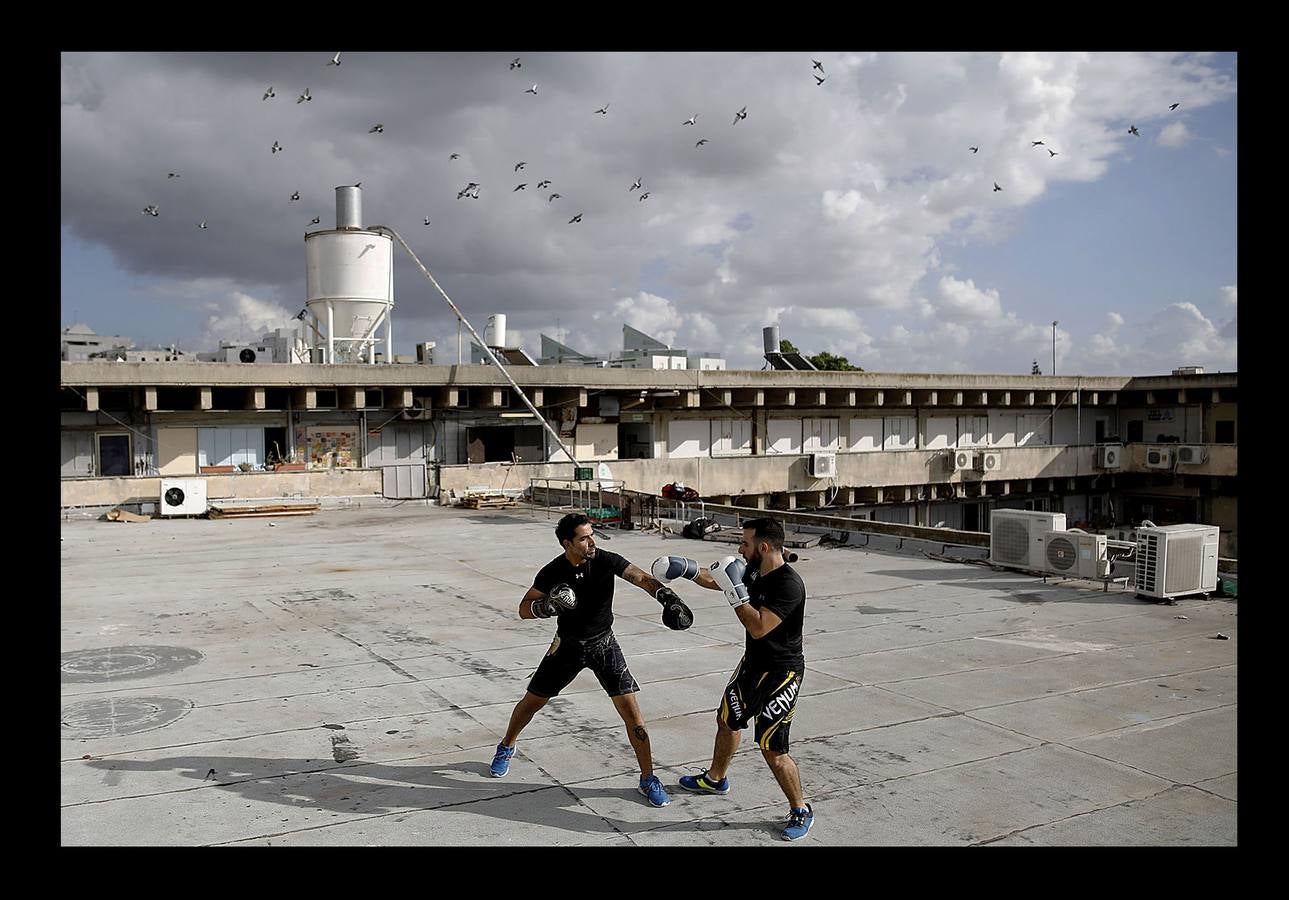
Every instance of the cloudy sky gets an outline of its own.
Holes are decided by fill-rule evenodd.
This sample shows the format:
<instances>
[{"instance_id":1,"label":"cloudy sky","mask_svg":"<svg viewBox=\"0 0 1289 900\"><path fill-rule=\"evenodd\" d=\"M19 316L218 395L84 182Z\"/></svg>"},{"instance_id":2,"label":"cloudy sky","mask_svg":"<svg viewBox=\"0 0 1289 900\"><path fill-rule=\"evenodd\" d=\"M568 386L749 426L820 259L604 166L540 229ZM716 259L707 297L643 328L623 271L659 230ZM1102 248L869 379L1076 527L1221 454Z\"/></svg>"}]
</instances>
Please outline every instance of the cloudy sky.
<instances>
[{"instance_id":1,"label":"cloudy sky","mask_svg":"<svg viewBox=\"0 0 1289 900\"><path fill-rule=\"evenodd\" d=\"M1186 364L1231 372L1236 368L1236 60L1233 53L706 53L365 53L324 49L289 53L67 53L61 58L62 323L198 351L290 323L305 301L304 232L335 225L335 186L362 182L365 221L395 227L481 332L488 314L507 313L511 339L536 356L542 332L592 355L620 349L624 322L680 348L724 352L731 368L762 368L761 327L772 324L808 354L828 349L871 371L1029 373L1033 361L1050 374L1055 319L1057 374L1161 374ZM456 322L443 300L399 248L395 250L395 352L412 353L415 340L436 340L438 361L456 361ZM480 184L479 199L456 197L468 181Z\"/></svg>"}]
</instances>

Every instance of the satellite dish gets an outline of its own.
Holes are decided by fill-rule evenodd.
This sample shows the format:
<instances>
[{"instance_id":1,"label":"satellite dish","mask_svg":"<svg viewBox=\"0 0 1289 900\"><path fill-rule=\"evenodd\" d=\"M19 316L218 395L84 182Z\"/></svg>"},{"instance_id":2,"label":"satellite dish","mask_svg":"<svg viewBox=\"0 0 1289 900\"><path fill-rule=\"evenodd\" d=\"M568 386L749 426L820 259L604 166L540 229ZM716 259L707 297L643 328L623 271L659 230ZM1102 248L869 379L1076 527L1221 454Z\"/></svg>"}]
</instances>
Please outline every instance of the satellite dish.
<instances>
[{"instance_id":1,"label":"satellite dish","mask_svg":"<svg viewBox=\"0 0 1289 900\"><path fill-rule=\"evenodd\" d=\"M239 360L243 363L253 363L256 358L255 352L250 348L243 348L239 354Z\"/></svg>"}]
</instances>

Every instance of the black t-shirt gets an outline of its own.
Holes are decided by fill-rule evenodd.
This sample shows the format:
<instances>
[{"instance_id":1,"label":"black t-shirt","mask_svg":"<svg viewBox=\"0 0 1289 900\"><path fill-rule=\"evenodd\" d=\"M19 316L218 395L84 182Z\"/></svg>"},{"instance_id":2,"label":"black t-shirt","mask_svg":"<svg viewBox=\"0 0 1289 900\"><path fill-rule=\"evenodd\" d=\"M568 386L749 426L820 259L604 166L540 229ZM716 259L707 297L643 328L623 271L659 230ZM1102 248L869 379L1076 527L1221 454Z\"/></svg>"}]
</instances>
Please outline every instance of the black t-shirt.
<instances>
[{"instance_id":1,"label":"black t-shirt","mask_svg":"<svg viewBox=\"0 0 1289 900\"><path fill-rule=\"evenodd\" d=\"M562 554L544 566L535 576L533 586L545 594L559 584L567 584L573 591L577 599L576 609L558 615L557 634L564 638L583 640L600 635L610 629L613 621L611 606L614 588L614 577L622 575L630 563L626 558L613 552L597 548L596 554L582 566L575 566Z\"/></svg>"},{"instance_id":2,"label":"black t-shirt","mask_svg":"<svg viewBox=\"0 0 1289 900\"><path fill-rule=\"evenodd\" d=\"M744 580L748 587L751 606L757 609L770 609L783 620L777 627L760 639L754 639L749 632L746 639L746 657L748 668L763 671L785 668L800 671L804 669L804 658L802 637L805 603L805 587L800 575L786 563L763 577L757 571L749 568L745 573Z\"/></svg>"}]
</instances>

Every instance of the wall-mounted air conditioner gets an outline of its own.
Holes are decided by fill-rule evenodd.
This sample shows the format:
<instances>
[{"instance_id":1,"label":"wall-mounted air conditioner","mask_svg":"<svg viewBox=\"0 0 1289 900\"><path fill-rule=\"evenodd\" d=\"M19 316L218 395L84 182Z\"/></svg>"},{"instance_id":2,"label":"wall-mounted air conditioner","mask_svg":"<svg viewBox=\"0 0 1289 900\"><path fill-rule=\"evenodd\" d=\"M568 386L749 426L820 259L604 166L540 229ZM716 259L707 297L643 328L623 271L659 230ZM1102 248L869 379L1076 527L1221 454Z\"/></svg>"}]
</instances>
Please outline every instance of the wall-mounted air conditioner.
<instances>
[{"instance_id":1,"label":"wall-mounted air conditioner","mask_svg":"<svg viewBox=\"0 0 1289 900\"><path fill-rule=\"evenodd\" d=\"M416 398L413 407L404 408L400 414L401 419L405 420L418 421L429 420L431 417L430 404L429 398Z\"/></svg>"},{"instance_id":2,"label":"wall-mounted air conditioner","mask_svg":"<svg viewBox=\"0 0 1289 900\"><path fill-rule=\"evenodd\" d=\"M224 362L255 363L270 363L274 361L273 348L261 345L249 345L240 347L230 347L224 348Z\"/></svg>"},{"instance_id":3,"label":"wall-mounted air conditioner","mask_svg":"<svg viewBox=\"0 0 1289 900\"><path fill-rule=\"evenodd\" d=\"M1052 512L1006 509L994 509L990 516L990 552L989 561L994 564L1038 571L1046 571L1046 557L1044 552L1045 536L1050 531L1065 531L1066 515L1062 512Z\"/></svg>"},{"instance_id":4,"label":"wall-mounted air conditioner","mask_svg":"<svg viewBox=\"0 0 1289 900\"><path fill-rule=\"evenodd\" d=\"M972 450L954 450L951 455L950 468L955 472L974 470L976 463L977 453Z\"/></svg>"},{"instance_id":5,"label":"wall-mounted air conditioner","mask_svg":"<svg viewBox=\"0 0 1289 900\"><path fill-rule=\"evenodd\" d=\"M1205 447L1201 445L1181 445L1176 448L1177 456L1177 462L1180 464L1199 464L1204 462L1207 458L1207 451Z\"/></svg>"},{"instance_id":6,"label":"wall-mounted air conditioner","mask_svg":"<svg viewBox=\"0 0 1289 900\"><path fill-rule=\"evenodd\" d=\"M160 484L160 494L159 507L162 516L191 515L204 515L207 511L207 488L205 479L170 479L162 478Z\"/></svg>"},{"instance_id":7,"label":"wall-mounted air conditioner","mask_svg":"<svg viewBox=\"0 0 1289 900\"><path fill-rule=\"evenodd\" d=\"M1137 544L1134 577L1136 596L1160 599L1169 599L1190 594L1211 593L1216 590L1219 531L1218 526L1194 524L1158 527L1143 525L1137 529Z\"/></svg>"},{"instance_id":8,"label":"wall-mounted air conditioner","mask_svg":"<svg viewBox=\"0 0 1289 900\"><path fill-rule=\"evenodd\" d=\"M1102 534L1092 534L1077 529L1065 531L1054 531L1044 534L1044 547L1046 572L1071 577L1095 579L1108 577L1110 573L1110 564L1107 551L1107 537Z\"/></svg>"},{"instance_id":9,"label":"wall-mounted air conditioner","mask_svg":"<svg viewBox=\"0 0 1289 900\"><path fill-rule=\"evenodd\" d=\"M811 478L831 478L836 476L836 453L811 453L809 466Z\"/></svg>"},{"instance_id":10,"label":"wall-mounted air conditioner","mask_svg":"<svg viewBox=\"0 0 1289 900\"><path fill-rule=\"evenodd\" d=\"M1157 447L1148 447L1146 453L1146 458L1145 467L1153 469L1166 469L1171 468L1173 459L1171 448Z\"/></svg>"},{"instance_id":11,"label":"wall-mounted air conditioner","mask_svg":"<svg viewBox=\"0 0 1289 900\"><path fill-rule=\"evenodd\" d=\"M986 451L978 454L975 464L976 470L981 472L990 473L999 471L1001 467L1002 453L995 451Z\"/></svg>"},{"instance_id":12,"label":"wall-mounted air conditioner","mask_svg":"<svg viewBox=\"0 0 1289 900\"><path fill-rule=\"evenodd\" d=\"M1100 445L1096 449L1096 460L1095 464L1098 468L1116 470L1121 467L1123 449L1121 444Z\"/></svg>"}]
</instances>

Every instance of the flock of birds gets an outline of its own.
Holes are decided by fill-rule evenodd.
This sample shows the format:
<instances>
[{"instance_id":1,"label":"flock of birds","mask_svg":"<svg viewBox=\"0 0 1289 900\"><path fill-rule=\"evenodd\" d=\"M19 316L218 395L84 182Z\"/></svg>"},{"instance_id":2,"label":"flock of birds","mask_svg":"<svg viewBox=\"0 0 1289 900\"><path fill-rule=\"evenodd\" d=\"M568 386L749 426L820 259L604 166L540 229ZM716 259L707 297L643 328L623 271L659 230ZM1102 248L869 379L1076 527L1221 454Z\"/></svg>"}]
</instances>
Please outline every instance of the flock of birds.
<instances>
[{"instance_id":1,"label":"flock of birds","mask_svg":"<svg viewBox=\"0 0 1289 900\"><path fill-rule=\"evenodd\" d=\"M480 199L481 184L470 180L456 195L457 199ZM821 61L812 59L811 73L818 86L822 86L828 78ZM651 192L643 189L643 179L638 176L628 189L628 193L641 190L637 202L643 202L651 196ZM1031 141L1031 148L1042 147L1048 151L1050 160L1060 154L1046 145L1043 140ZM734 114L732 125L736 126L748 116L746 104ZM157 204L150 204L141 211L143 215L158 217L160 213ZM296 104L311 102L313 98L308 87L296 99ZM263 102L277 97L274 86L269 84L262 97ZM385 124L377 122L368 129L368 134L384 134ZM275 156L286 149L275 139L269 151ZM341 53L337 52L325 65L329 66L341 66ZM523 68L522 58L516 57L509 64L510 71ZM552 185L552 181L545 178L536 183L536 190L544 190ZM695 113L681 123L682 126L695 126L699 114ZM568 224L577 224L583 221L583 212L579 211L568 220ZM695 142L694 149L700 149L711 142L707 137L701 137ZM548 204L563 198L559 192L552 192L546 197ZM540 84L534 83L522 93L536 95ZM527 190L528 182L521 182L512 189L511 193ZM593 113L607 116L610 104L606 103ZM519 174L528 164L521 160L514 165L514 172ZM1137 127L1134 123L1126 130L1133 136L1141 136ZM300 193L297 189L290 196L290 202L300 201ZM458 151L449 154L449 161L456 161L462 156ZM181 178L179 173L169 172L166 180ZM993 181L993 192L1004 191L998 182ZM320 217L315 216L309 221L310 226L320 224ZM207 230L207 222L204 218L197 226L201 230ZM979 153L980 146L972 146L967 149L973 154ZM1169 105L1169 110L1174 111L1181 105L1178 101ZM422 223L428 227L432 221L425 215ZM362 187L359 181L354 187Z\"/></svg>"}]
</instances>

